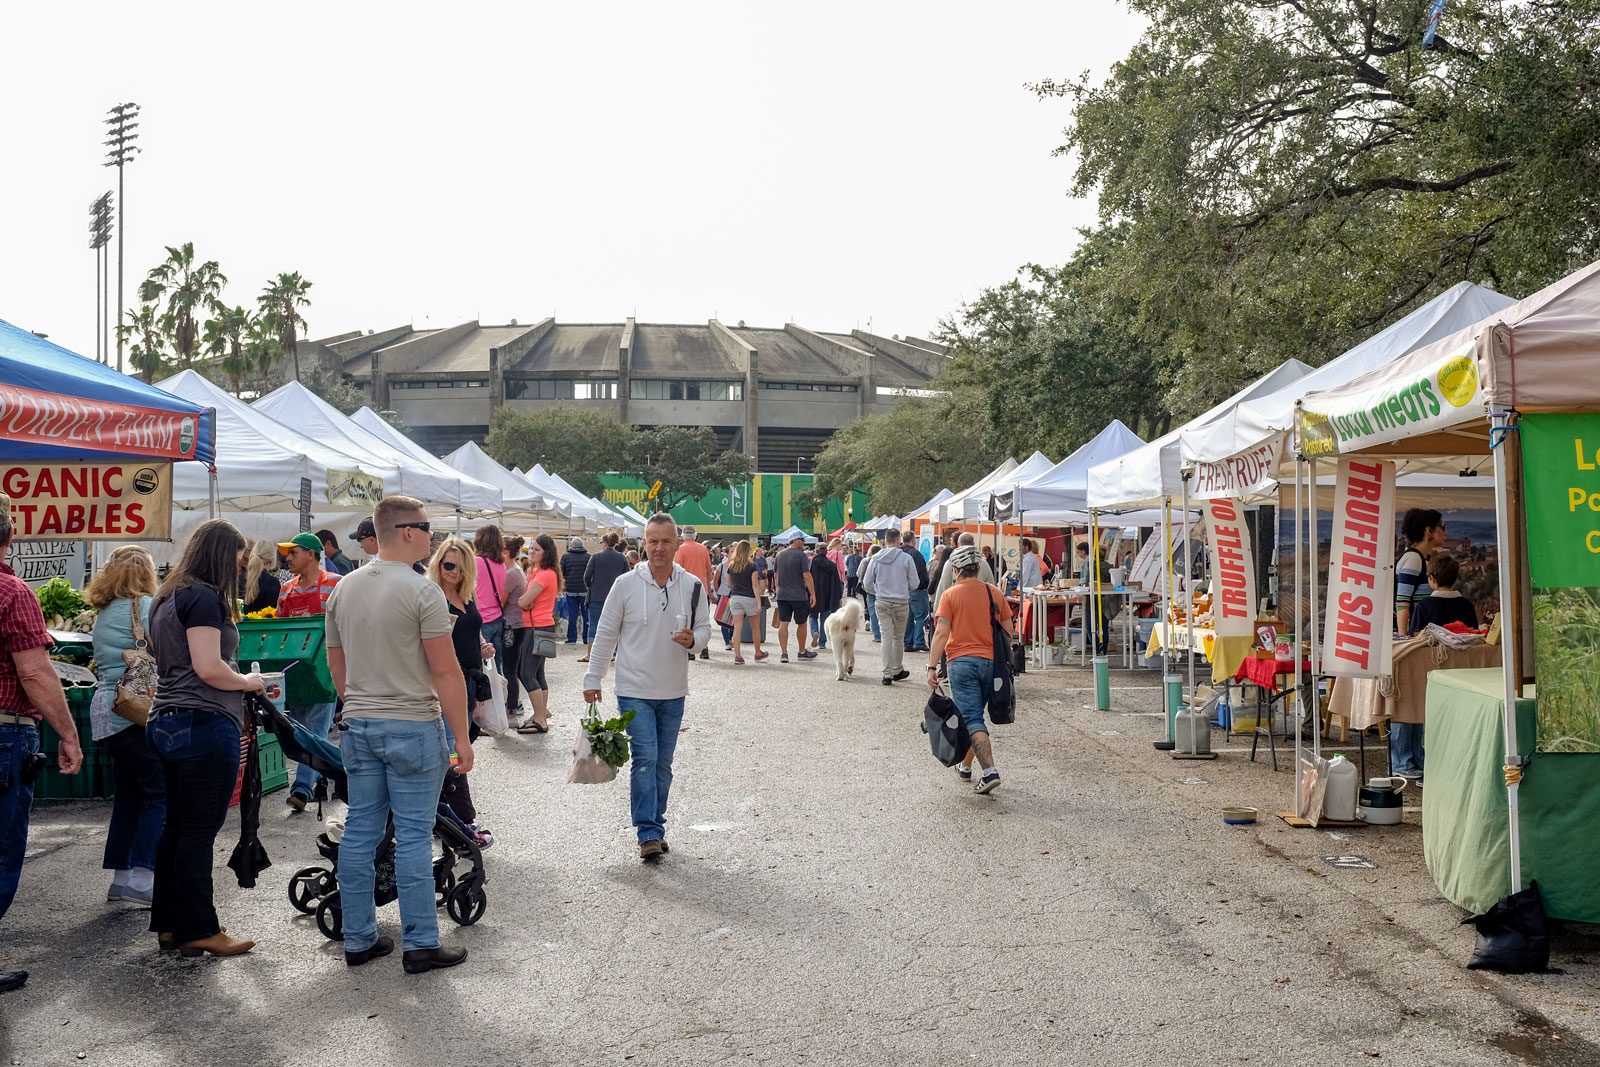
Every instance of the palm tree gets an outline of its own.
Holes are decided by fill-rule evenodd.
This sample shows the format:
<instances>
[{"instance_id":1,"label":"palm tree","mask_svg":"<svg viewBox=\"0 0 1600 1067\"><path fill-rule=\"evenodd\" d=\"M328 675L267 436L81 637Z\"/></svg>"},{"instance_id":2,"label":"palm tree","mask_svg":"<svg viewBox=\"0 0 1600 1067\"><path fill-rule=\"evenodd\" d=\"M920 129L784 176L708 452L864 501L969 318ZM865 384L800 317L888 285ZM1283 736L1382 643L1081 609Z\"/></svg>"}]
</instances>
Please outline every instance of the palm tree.
<instances>
[{"instance_id":1,"label":"palm tree","mask_svg":"<svg viewBox=\"0 0 1600 1067\"><path fill-rule=\"evenodd\" d=\"M227 281L215 260L196 265L193 242L187 242L179 247L166 246L167 259L149 272L138 293L142 302L154 304L166 297L166 315L170 319L173 345L181 367L186 369L192 364L200 337L200 316L207 313L216 314L223 309L220 294Z\"/></svg>"},{"instance_id":2,"label":"palm tree","mask_svg":"<svg viewBox=\"0 0 1600 1067\"><path fill-rule=\"evenodd\" d=\"M247 347L255 326L255 317L244 307L223 308L216 318L206 320L203 341L207 353L220 359L218 365L229 381L232 391L237 395L241 391L244 379L251 369L252 363Z\"/></svg>"},{"instance_id":3,"label":"palm tree","mask_svg":"<svg viewBox=\"0 0 1600 1067\"><path fill-rule=\"evenodd\" d=\"M171 331L170 317L161 313L154 303L147 303L126 312L126 322L118 326L118 334L123 343L131 345L129 354L130 364L146 383L151 383L157 375L167 369L163 340Z\"/></svg>"},{"instance_id":4,"label":"palm tree","mask_svg":"<svg viewBox=\"0 0 1600 1067\"><path fill-rule=\"evenodd\" d=\"M246 344L246 355L250 368L258 379L265 379L272 366L282 358L283 352L277 336L272 325L263 314L252 317Z\"/></svg>"},{"instance_id":5,"label":"palm tree","mask_svg":"<svg viewBox=\"0 0 1600 1067\"><path fill-rule=\"evenodd\" d=\"M306 324L299 309L311 306L306 294L313 283L302 278L298 272L280 274L265 286L257 301L263 318L272 326L282 350L293 362L295 381L300 379L297 337L305 331Z\"/></svg>"}]
</instances>

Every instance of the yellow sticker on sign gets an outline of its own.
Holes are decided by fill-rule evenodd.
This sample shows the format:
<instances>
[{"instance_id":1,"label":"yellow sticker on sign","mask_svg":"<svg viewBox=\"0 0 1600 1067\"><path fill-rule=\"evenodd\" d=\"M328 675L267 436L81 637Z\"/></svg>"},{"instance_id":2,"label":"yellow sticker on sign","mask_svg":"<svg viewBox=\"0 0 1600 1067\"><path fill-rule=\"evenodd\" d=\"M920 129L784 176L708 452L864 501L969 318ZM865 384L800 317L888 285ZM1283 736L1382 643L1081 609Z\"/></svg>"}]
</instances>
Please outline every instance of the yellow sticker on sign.
<instances>
[{"instance_id":1,"label":"yellow sticker on sign","mask_svg":"<svg viewBox=\"0 0 1600 1067\"><path fill-rule=\"evenodd\" d=\"M1461 407L1467 404L1476 393L1478 381L1475 362L1471 356L1459 356L1447 361L1440 369L1437 380L1442 397L1454 407Z\"/></svg>"}]
</instances>

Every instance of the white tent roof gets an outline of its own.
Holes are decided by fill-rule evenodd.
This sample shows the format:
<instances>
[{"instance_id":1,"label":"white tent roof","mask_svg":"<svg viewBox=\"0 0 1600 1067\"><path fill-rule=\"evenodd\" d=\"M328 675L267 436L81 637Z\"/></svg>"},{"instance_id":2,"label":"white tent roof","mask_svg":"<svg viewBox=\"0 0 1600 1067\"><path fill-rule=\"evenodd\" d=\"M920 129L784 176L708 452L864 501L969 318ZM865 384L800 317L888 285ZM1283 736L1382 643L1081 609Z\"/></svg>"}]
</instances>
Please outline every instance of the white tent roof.
<instances>
[{"instance_id":1,"label":"white tent roof","mask_svg":"<svg viewBox=\"0 0 1600 1067\"><path fill-rule=\"evenodd\" d=\"M814 535L806 533L797 526L794 525L771 538L774 543L787 544L797 536L801 537L807 544L815 544L818 539Z\"/></svg>"},{"instance_id":2,"label":"white tent roof","mask_svg":"<svg viewBox=\"0 0 1600 1067\"><path fill-rule=\"evenodd\" d=\"M633 520L642 528L648 521L647 517L635 509L628 505L622 505L618 510L625 516Z\"/></svg>"},{"instance_id":3,"label":"white tent roof","mask_svg":"<svg viewBox=\"0 0 1600 1067\"><path fill-rule=\"evenodd\" d=\"M1203 414L1165 435L1115 459L1090 468L1087 478L1086 494L1088 506L1096 508L1158 507L1164 497L1176 497L1182 492L1181 477L1180 436L1185 431L1203 427L1228 414L1241 402L1277 392L1309 374L1313 368L1296 359L1290 359Z\"/></svg>"},{"instance_id":4,"label":"white tent roof","mask_svg":"<svg viewBox=\"0 0 1600 1067\"><path fill-rule=\"evenodd\" d=\"M869 531L882 530L890 528L899 528L902 522L901 518L894 516L875 516L866 522L859 525L860 529Z\"/></svg>"},{"instance_id":5,"label":"white tent roof","mask_svg":"<svg viewBox=\"0 0 1600 1067\"><path fill-rule=\"evenodd\" d=\"M1142 446L1145 442L1118 420L1114 420L1097 435L1060 462L1029 481L1019 483L1015 492L1014 509L1027 524L1049 525L1056 521L1065 524L1078 521L1087 508L1086 499L1087 472L1090 468L1114 459Z\"/></svg>"},{"instance_id":6,"label":"white tent roof","mask_svg":"<svg viewBox=\"0 0 1600 1067\"><path fill-rule=\"evenodd\" d=\"M313 500L328 502L327 470L358 471L384 479L386 486L399 476L396 466L358 458L307 436L238 399L191 369L156 384L167 392L217 409L217 475L219 499L230 509L253 511L297 511L301 478L311 479ZM181 508L202 507L210 498L209 473L201 463L174 464L174 503Z\"/></svg>"},{"instance_id":7,"label":"white tent roof","mask_svg":"<svg viewBox=\"0 0 1600 1067\"><path fill-rule=\"evenodd\" d=\"M455 492L464 510L486 513L499 513L506 510L501 489L456 470L422 447L368 408L362 407L349 418L359 428L385 442L415 465L433 472L443 478L454 477L458 483Z\"/></svg>"},{"instance_id":8,"label":"white tent roof","mask_svg":"<svg viewBox=\"0 0 1600 1067\"><path fill-rule=\"evenodd\" d=\"M913 522L925 518L931 518L931 509L940 504L952 498L954 494L950 489L946 488L940 490L936 495L921 506L902 517L901 522ZM860 524L864 527L868 524Z\"/></svg>"},{"instance_id":9,"label":"white tent roof","mask_svg":"<svg viewBox=\"0 0 1600 1067\"><path fill-rule=\"evenodd\" d=\"M962 521L965 517L965 502L967 497L985 493L995 485L1000 484L1018 465L1017 461L1009 457L1005 461L988 474L958 494L955 494L933 507L930 516L936 522Z\"/></svg>"},{"instance_id":10,"label":"white tent roof","mask_svg":"<svg viewBox=\"0 0 1600 1067\"><path fill-rule=\"evenodd\" d=\"M392 484L386 479L385 492L413 497L428 505L439 505L479 512L500 512L500 494L482 483L469 493L474 502L463 501L463 476L441 464L437 468L417 462L414 457L356 423L297 381L292 381L252 403L251 407L357 458L364 463L392 466L399 472Z\"/></svg>"},{"instance_id":11,"label":"white tent roof","mask_svg":"<svg viewBox=\"0 0 1600 1067\"><path fill-rule=\"evenodd\" d=\"M526 481L500 465L490 457L474 442L468 441L459 448L442 458L442 462L453 469L499 489L502 493L504 506L507 511L540 514L554 514L564 517L570 514L570 509L547 498Z\"/></svg>"},{"instance_id":12,"label":"white tent roof","mask_svg":"<svg viewBox=\"0 0 1600 1067\"><path fill-rule=\"evenodd\" d=\"M1308 392L1331 389L1393 362L1405 354L1469 326L1511 305L1511 298L1471 283L1462 281L1393 324L1280 391L1238 404L1232 411L1206 425L1180 431L1182 466L1197 470L1191 492L1209 485L1225 491L1245 491L1252 487L1270 489L1273 468L1285 449L1293 425L1296 402ZM1212 489L1203 488L1200 495L1211 495Z\"/></svg>"},{"instance_id":13,"label":"white tent roof","mask_svg":"<svg viewBox=\"0 0 1600 1067\"><path fill-rule=\"evenodd\" d=\"M1031 481L1052 468L1054 464L1042 452L1035 452L1026 460L1011 470L1004 478L978 493L968 495L963 502L965 520L980 520L991 513L989 510L992 498L997 495L1013 492L1018 485Z\"/></svg>"},{"instance_id":14,"label":"white tent roof","mask_svg":"<svg viewBox=\"0 0 1600 1067\"><path fill-rule=\"evenodd\" d=\"M556 499L570 506L571 514L599 524L606 520L605 509L596 505L586 496L571 486L557 475L549 473L539 463L521 476L548 498Z\"/></svg>"}]
</instances>

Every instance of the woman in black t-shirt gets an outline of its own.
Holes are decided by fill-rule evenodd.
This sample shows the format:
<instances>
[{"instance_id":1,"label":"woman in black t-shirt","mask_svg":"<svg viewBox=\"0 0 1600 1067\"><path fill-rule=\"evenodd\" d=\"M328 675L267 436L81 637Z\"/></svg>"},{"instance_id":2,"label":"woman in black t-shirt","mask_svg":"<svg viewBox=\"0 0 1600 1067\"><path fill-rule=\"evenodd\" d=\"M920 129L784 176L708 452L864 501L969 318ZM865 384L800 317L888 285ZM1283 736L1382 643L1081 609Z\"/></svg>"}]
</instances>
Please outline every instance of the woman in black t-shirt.
<instances>
[{"instance_id":1,"label":"woman in black t-shirt","mask_svg":"<svg viewBox=\"0 0 1600 1067\"><path fill-rule=\"evenodd\" d=\"M216 518L201 525L192 535L182 557L159 591L151 609L150 644L157 663L158 684L147 727L149 741L164 767L168 815L157 850L150 929L157 933L162 950L179 949L184 956L243 954L255 944L228 936L221 927L213 903L212 867L216 837L225 820L240 768L241 740L248 721L241 693L265 689L260 674L241 674L232 666L239 642L235 592L249 543L232 523Z\"/></svg>"}]
</instances>

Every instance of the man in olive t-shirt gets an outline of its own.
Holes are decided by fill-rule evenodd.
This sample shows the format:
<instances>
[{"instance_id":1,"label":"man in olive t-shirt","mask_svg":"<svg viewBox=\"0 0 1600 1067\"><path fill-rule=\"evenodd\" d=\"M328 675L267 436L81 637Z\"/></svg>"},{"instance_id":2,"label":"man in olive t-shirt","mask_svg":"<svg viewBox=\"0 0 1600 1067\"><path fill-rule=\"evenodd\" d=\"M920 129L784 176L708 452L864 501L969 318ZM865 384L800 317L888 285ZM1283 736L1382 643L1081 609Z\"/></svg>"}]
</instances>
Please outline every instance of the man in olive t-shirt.
<instances>
[{"instance_id":1,"label":"man in olive t-shirt","mask_svg":"<svg viewBox=\"0 0 1600 1067\"><path fill-rule=\"evenodd\" d=\"M349 808L338 863L347 965L356 966L393 951L393 939L378 934L374 904L374 860L392 812L396 842L395 864L407 974L450 966L465 960L465 948L440 948L432 868L432 833L440 792L451 762L441 712L453 735L460 774L472 768L464 678L452 645L453 623L443 591L411 568L430 551L430 524L418 500L391 496L380 502L374 516L379 553L376 559L343 579L328 598L325 625L330 673L345 703L344 718L348 731L340 746L348 778Z\"/></svg>"}]
</instances>

